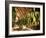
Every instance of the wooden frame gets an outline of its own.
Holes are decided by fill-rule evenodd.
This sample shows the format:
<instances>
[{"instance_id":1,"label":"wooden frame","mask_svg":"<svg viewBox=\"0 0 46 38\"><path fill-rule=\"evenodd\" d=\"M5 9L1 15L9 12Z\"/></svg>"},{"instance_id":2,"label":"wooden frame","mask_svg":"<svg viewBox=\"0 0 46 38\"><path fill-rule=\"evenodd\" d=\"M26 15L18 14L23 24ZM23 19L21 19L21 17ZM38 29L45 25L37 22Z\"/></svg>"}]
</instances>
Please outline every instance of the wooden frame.
<instances>
[{"instance_id":1,"label":"wooden frame","mask_svg":"<svg viewBox=\"0 0 46 38\"><path fill-rule=\"evenodd\" d=\"M45 35L45 3L37 2L24 2L20 1L22 2L18 1L5 1L5 36L8 37L17 37L28 36L34 36ZM36 5L42 5L43 7L43 30L42 28L43 32L44 33L40 33L32 34L25 34L13 35L9 35L9 4L27 4L31 5L29 4L33 5L31 4Z\"/></svg>"}]
</instances>

